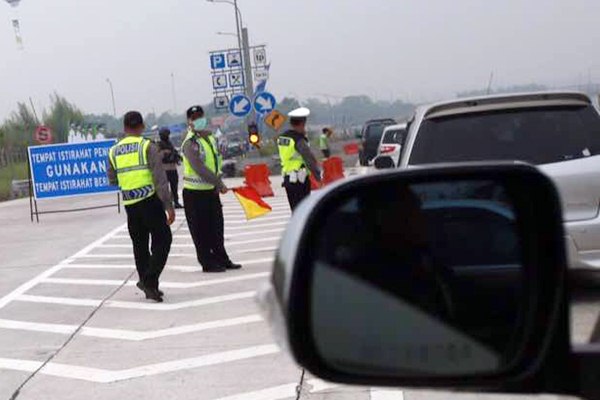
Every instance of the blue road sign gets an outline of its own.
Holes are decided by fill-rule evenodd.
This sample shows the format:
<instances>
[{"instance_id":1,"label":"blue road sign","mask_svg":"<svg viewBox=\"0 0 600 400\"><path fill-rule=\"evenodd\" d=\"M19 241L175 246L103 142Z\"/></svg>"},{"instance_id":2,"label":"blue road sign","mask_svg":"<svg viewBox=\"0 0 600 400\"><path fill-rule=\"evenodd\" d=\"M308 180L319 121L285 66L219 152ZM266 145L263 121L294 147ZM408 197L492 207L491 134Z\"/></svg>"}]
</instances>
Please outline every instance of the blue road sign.
<instances>
[{"instance_id":1,"label":"blue road sign","mask_svg":"<svg viewBox=\"0 0 600 400\"><path fill-rule=\"evenodd\" d=\"M231 114L237 117L244 117L248 115L251 111L252 107L252 103L250 99L246 96L242 94L238 94L233 96L230 100L229 105L229 110Z\"/></svg>"},{"instance_id":2,"label":"blue road sign","mask_svg":"<svg viewBox=\"0 0 600 400\"><path fill-rule=\"evenodd\" d=\"M271 93L267 92L260 92L255 96L254 103L254 108L258 114L264 114L273 111L277 103L275 97Z\"/></svg>"},{"instance_id":3,"label":"blue road sign","mask_svg":"<svg viewBox=\"0 0 600 400\"><path fill-rule=\"evenodd\" d=\"M211 67L213 69L222 69L226 67L226 58L224 53L216 53L210 55Z\"/></svg>"},{"instance_id":4,"label":"blue road sign","mask_svg":"<svg viewBox=\"0 0 600 400\"><path fill-rule=\"evenodd\" d=\"M36 199L44 199L112 192L120 190L115 186L111 186L106 175L109 150L114 144L114 140L71 144L61 144L41 146L32 146L28 148L34 195Z\"/></svg>"}]
</instances>

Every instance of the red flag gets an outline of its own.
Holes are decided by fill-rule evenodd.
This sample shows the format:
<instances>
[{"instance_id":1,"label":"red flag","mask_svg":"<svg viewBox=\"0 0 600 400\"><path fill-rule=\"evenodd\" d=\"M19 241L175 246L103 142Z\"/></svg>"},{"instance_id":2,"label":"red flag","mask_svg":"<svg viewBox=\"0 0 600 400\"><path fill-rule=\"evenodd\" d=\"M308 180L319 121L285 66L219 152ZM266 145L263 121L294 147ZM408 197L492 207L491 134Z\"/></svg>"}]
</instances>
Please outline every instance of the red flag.
<instances>
[{"instance_id":1,"label":"red flag","mask_svg":"<svg viewBox=\"0 0 600 400\"><path fill-rule=\"evenodd\" d=\"M254 188L247 186L233 189L234 194L240 203L245 213L248 220L256 218L266 214L272 211L271 206L265 202Z\"/></svg>"}]
</instances>

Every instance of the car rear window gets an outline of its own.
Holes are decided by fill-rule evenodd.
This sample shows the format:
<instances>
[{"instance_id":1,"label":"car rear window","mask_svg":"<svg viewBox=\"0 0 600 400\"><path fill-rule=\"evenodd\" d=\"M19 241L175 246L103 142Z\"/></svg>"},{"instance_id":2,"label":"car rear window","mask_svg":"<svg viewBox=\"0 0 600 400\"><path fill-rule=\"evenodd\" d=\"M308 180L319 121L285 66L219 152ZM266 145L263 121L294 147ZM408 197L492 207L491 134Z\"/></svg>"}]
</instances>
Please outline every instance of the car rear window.
<instances>
[{"instance_id":1,"label":"car rear window","mask_svg":"<svg viewBox=\"0 0 600 400\"><path fill-rule=\"evenodd\" d=\"M600 153L600 117L592 106L565 106L528 109L508 110L462 115L424 120L419 130L411 155L409 165L432 163L495 160L518 160L536 164L546 164L592 156Z\"/></svg>"},{"instance_id":2,"label":"car rear window","mask_svg":"<svg viewBox=\"0 0 600 400\"><path fill-rule=\"evenodd\" d=\"M385 132L385 133L382 140L382 144L402 144L401 141L402 141L402 137L400 136L403 131L401 130L389 130Z\"/></svg>"},{"instance_id":3,"label":"car rear window","mask_svg":"<svg viewBox=\"0 0 600 400\"><path fill-rule=\"evenodd\" d=\"M381 138L381 136L386 125L382 124L373 124L369 126L368 125L366 132L366 140L370 141L372 140Z\"/></svg>"}]
</instances>

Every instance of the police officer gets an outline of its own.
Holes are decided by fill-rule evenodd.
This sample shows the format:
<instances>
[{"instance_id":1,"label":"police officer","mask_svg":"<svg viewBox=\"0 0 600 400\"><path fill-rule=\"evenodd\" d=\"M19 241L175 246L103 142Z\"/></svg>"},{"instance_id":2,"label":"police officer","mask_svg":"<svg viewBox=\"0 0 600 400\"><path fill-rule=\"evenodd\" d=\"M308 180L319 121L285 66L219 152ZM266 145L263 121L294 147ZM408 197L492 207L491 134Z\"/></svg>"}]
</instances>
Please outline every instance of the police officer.
<instances>
[{"instance_id":1,"label":"police officer","mask_svg":"<svg viewBox=\"0 0 600 400\"><path fill-rule=\"evenodd\" d=\"M125 137L112 147L109 152L109 161L107 171L111 184L120 186L121 192L127 215L129 233L133 244L135 261L139 279L137 287L143 291L147 298L161 303L163 294L159 289L159 279L167 260L173 236L169 227L175 220L175 212L172 206L167 179L162 163L158 147L149 140L142 137L145 127L141 114L136 111L131 111L124 115L124 125ZM149 249L149 239L151 238L151 248Z\"/></svg>"},{"instance_id":2,"label":"police officer","mask_svg":"<svg viewBox=\"0 0 600 400\"><path fill-rule=\"evenodd\" d=\"M240 269L242 266L231 261L224 246L224 224L222 206L219 195L227 193L228 189L221 179L222 158L219 152L218 144L211 132L206 129L208 124L202 106L193 106L187 110L187 115L189 130L182 146L184 173L183 180L184 184L183 195L185 212L188 226L194 242L198 260L204 272L224 272L228 269Z\"/></svg>"},{"instance_id":3,"label":"police officer","mask_svg":"<svg viewBox=\"0 0 600 400\"><path fill-rule=\"evenodd\" d=\"M321 134L319 137L319 147L324 157L325 158L329 158L331 155L331 151L329 145L329 140L333 133L333 132L330 128L326 127L324 127Z\"/></svg>"},{"instance_id":4,"label":"police officer","mask_svg":"<svg viewBox=\"0 0 600 400\"><path fill-rule=\"evenodd\" d=\"M181 157L170 140L170 128L164 127L160 129L159 134L160 140L158 144L162 158L163 165L170 185L172 197L175 209L180 209L184 207L179 202L178 186L179 178L177 167L181 161Z\"/></svg>"},{"instance_id":5,"label":"police officer","mask_svg":"<svg viewBox=\"0 0 600 400\"><path fill-rule=\"evenodd\" d=\"M316 159L310 150L306 132L306 127L307 119L310 114L310 110L306 108L302 107L292 111L288 114L290 121L291 129L280 135L277 142L282 168L282 174L284 178L283 185L286 190L289 203L292 210L306 197L310 194L311 189L311 185L309 177L311 174L319 182L321 182L321 173Z\"/></svg>"}]
</instances>

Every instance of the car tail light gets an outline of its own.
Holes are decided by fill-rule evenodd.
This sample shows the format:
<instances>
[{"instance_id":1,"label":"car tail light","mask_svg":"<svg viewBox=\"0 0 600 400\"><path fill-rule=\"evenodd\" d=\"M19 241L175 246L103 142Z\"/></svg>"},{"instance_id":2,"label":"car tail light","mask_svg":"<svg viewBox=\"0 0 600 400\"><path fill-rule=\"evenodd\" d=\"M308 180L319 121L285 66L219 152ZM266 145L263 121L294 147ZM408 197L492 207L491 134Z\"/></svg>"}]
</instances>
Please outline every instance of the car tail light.
<instances>
[{"instance_id":1,"label":"car tail light","mask_svg":"<svg viewBox=\"0 0 600 400\"><path fill-rule=\"evenodd\" d=\"M382 145L380 148L380 152L381 154L385 154L393 152L395 150L395 146L391 145Z\"/></svg>"}]
</instances>

